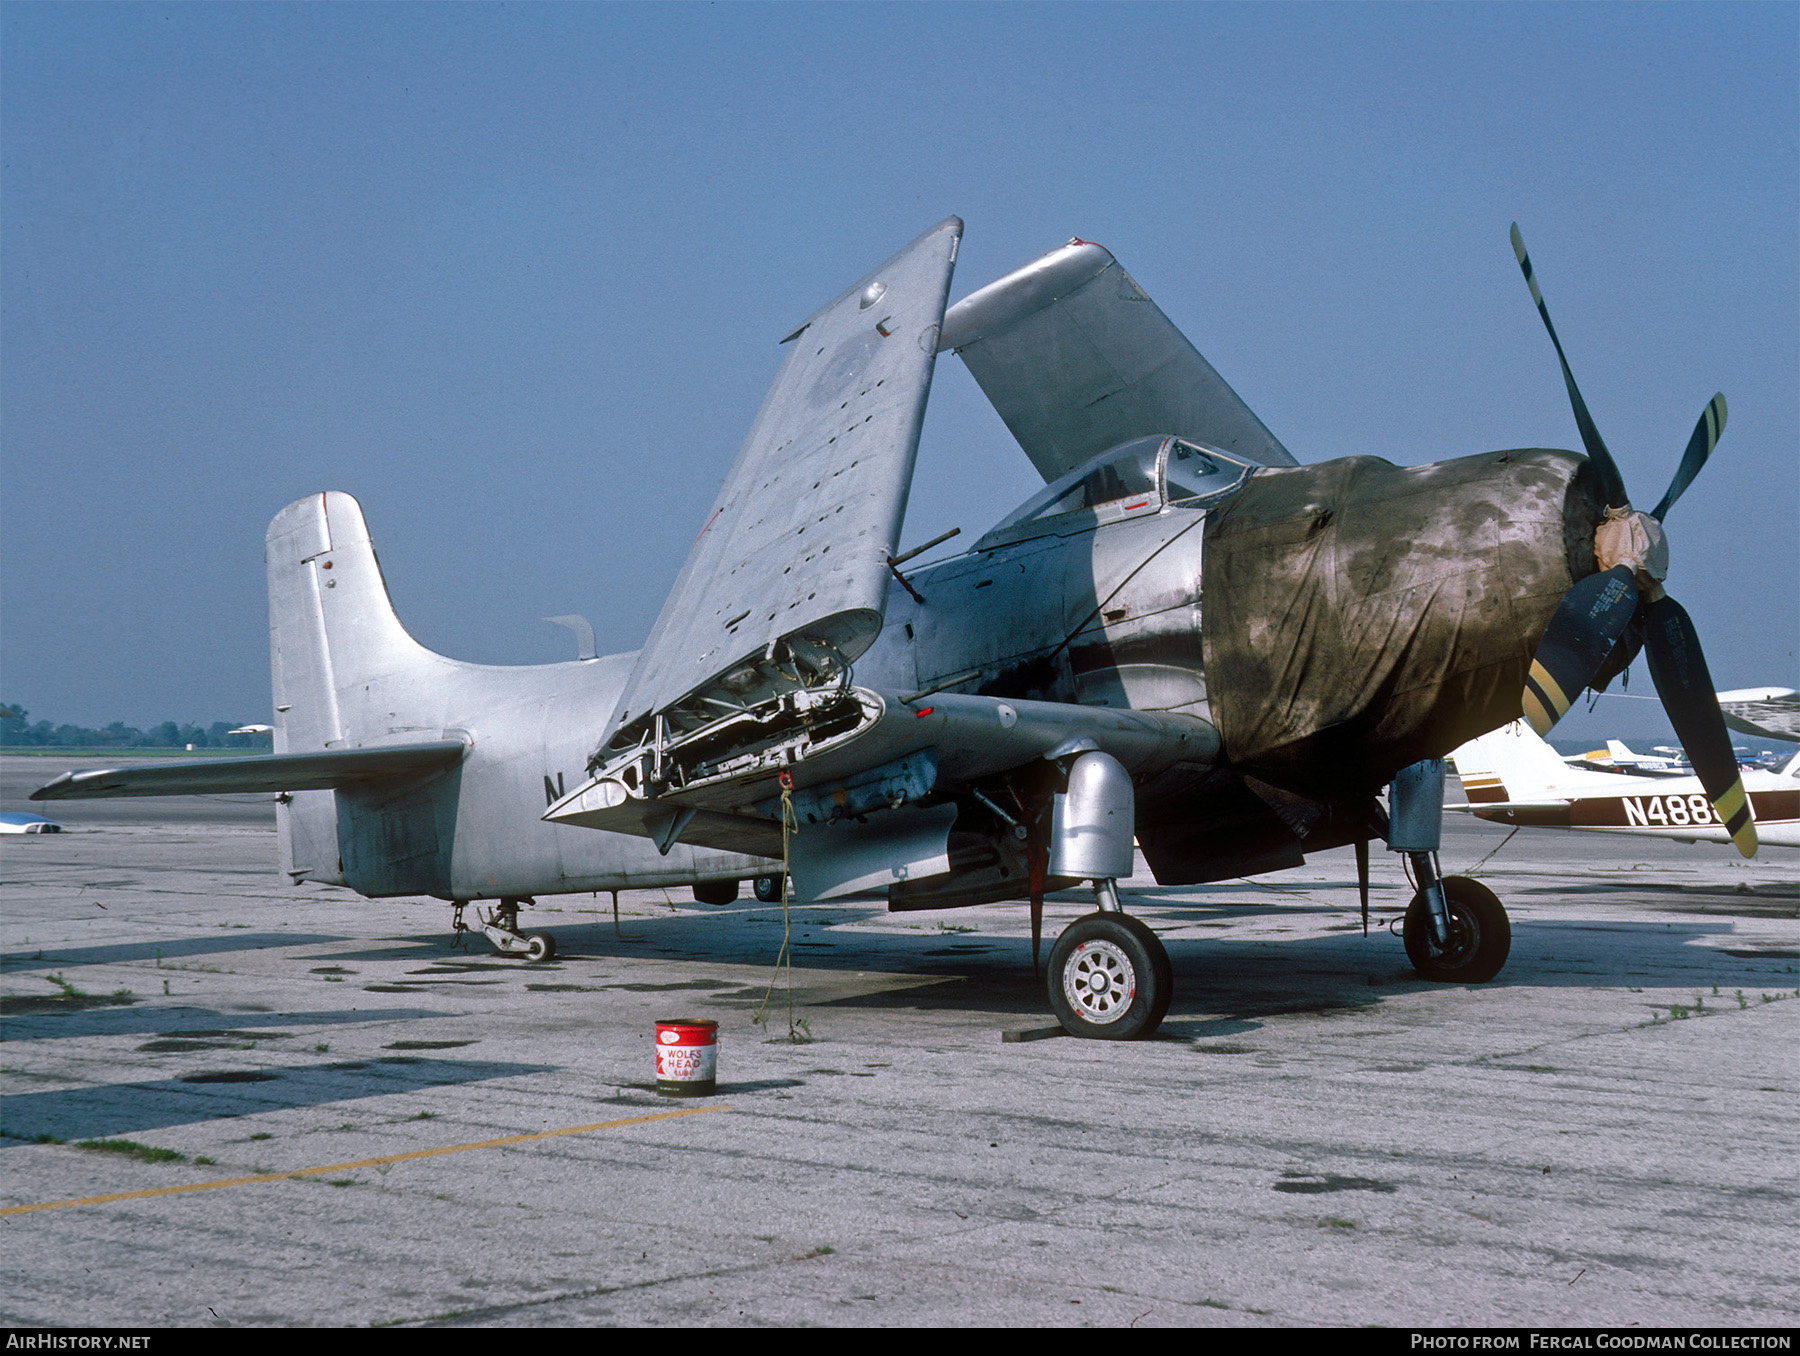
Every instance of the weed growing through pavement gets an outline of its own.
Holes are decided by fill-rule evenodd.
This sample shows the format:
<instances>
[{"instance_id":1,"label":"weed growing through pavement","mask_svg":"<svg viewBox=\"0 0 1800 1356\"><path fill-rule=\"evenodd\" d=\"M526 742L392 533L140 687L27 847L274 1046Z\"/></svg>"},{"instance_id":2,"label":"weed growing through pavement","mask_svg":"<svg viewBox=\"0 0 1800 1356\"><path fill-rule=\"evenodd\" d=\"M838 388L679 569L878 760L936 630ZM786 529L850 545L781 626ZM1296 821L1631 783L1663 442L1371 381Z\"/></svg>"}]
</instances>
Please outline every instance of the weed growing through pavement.
<instances>
[{"instance_id":1,"label":"weed growing through pavement","mask_svg":"<svg viewBox=\"0 0 1800 1356\"><path fill-rule=\"evenodd\" d=\"M146 1162L187 1162L187 1156L177 1151L155 1147L124 1139L90 1139L76 1142L75 1147L95 1151L127 1155Z\"/></svg>"},{"instance_id":2,"label":"weed growing through pavement","mask_svg":"<svg viewBox=\"0 0 1800 1356\"><path fill-rule=\"evenodd\" d=\"M62 992L62 998L70 1000L77 1000L88 996L68 981L60 972L49 974L44 977L48 983L58 987Z\"/></svg>"}]
</instances>

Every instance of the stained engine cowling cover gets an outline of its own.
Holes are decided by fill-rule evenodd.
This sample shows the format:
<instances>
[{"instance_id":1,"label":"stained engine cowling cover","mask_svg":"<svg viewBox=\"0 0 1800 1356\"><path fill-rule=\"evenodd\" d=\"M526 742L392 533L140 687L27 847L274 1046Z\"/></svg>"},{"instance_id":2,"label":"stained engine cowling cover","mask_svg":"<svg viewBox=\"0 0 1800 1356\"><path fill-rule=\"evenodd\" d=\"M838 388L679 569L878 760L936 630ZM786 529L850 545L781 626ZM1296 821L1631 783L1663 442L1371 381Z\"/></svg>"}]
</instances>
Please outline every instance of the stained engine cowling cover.
<instances>
[{"instance_id":1,"label":"stained engine cowling cover","mask_svg":"<svg viewBox=\"0 0 1800 1356\"><path fill-rule=\"evenodd\" d=\"M1209 516L1204 535L1202 640L1214 718L1229 762L1273 784L1318 797L1348 797L1371 793L1407 764L1444 755L1464 741L1520 716L1520 692L1538 640L1570 584L1595 571L1594 530L1605 514L1585 458L1563 450L1527 449L1482 454L1413 468L1363 456L1307 466L1258 470L1238 493Z\"/></svg>"}]
</instances>

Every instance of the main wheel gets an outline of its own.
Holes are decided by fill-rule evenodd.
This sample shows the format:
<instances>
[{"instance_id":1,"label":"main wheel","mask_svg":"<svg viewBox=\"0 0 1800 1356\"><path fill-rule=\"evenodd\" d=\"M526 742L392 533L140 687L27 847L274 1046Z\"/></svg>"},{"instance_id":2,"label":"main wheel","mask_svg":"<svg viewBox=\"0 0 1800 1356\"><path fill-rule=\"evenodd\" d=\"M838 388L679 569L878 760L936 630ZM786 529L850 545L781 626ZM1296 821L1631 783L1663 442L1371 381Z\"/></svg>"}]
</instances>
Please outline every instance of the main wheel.
<instances>
[{"instance_id":1,"label":"main wheel","mask_svg":"<svg viewBox=\"0 0 1800 1356\"><path fill-rule=\"evenodd\" d=\"M696 883L693 888L693 894L696 901L705 904L716 906L728 905L736 901L739 895L739 882L735 880Z\"/></svg>"},{"instance_id":2,"label":"main wheel","mask_svg":"<svg viewBox=\"0 0 1800 1356\"><path fill-rule=\"evenodd\" d=\"M1443 878L1442 884L1450 922L1450 944L1440 952L1432 943L1429 910L1423 890L1416 894L1408 907L1403 924L1403 940L1408 959L1422 977L1438 982L1483 983L1493 979L1503 967L1510 952L1510 923L1503 905L1487 887L1470 878L1452 876Z\"/></svg>"},{"instance_id":3,"label":"main wheel","mask_svg":"<svg viewBox=\"0 0 1800 1356\"><path fill-rule=\"evenodd\" d=\"M1081 917L1062 932L1052 949L1047 979L1049 1002L1062 1027L1072 1035L1097 1039L1128 1040L1154 1033L1166 1013L1172 994L1172 970L1165 948L1146 923L1124 914L1098 912Z\"/></svg>"},{"instance_id":4,"label":"main wheel","mask_svg":"<svg viewBox=\"0 0 1800 1356\"><path fill-rule=\"evenodd\" d=\"M753 882L753 894L758 901L764 903L775 903L781 900L786 877L779 874L756 877Z\"/></svg>"},{"instance_id":5,"label":"main wheel","mask_svg":"<svg viewBox=\"0 0 1800 1356\"><path fill-rule=\"evenodd\" d=\"M548 933L533 933L527 935L527 947L525 955L528 962L536 962L547 961L556 955L555 939Z\"/></svg>"}]
</instances>

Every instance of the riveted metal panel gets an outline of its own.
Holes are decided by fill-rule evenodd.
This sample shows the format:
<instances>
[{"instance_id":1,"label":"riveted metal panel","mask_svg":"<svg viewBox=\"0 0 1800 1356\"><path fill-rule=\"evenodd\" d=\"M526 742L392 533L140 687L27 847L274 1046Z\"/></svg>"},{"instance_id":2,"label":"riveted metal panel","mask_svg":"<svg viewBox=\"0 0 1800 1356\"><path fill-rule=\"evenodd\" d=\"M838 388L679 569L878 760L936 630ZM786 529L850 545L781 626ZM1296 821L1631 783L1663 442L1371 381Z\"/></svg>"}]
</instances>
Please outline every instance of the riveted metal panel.
<instances>
[{"instance_id":1,"label":"riveted metal panel","mask_svg":"<svg viewBox=\"0 0 1800 1356\"><path fill-rule=\"evenodd\" d=\"M650 635L603 741L768 650L773 642L798 638L830 646L848 660L860 655L878 635L891 576L887 566L903 517L961 223L952 217L923 235L813 315L790 339L788 354Z\"/></svg>"}]
</instances>

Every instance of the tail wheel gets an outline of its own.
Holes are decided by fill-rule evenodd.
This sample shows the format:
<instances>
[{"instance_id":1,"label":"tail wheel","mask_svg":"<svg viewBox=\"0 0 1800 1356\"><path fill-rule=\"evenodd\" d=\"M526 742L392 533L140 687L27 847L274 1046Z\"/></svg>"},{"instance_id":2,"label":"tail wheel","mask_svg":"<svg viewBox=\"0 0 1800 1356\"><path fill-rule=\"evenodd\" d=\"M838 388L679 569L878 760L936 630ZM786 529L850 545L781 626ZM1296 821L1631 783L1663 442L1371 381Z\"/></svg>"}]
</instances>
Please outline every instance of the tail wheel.
<instances>
[{"instance_id":1,"label":"tail wheel","mask_svg":"<svg viewBox=\"0 0 1800 1356\"><path fill-rule=\"evenodd\" d=\"M525 957L528 962L540 962L552 959L556 953L555 941L551 935L546 933L534 933L527 935Z\"/></svg>"},{"instance_id":2,"label":"tail wheel","mask_svg":"<svg viewBox=\"0 0 1800 1356\"><path fill-rule=\"evenodd\" d=\"M756 877L753 882L753 893L758 902L771 903L779 902L782 896L785 879L781 874Z\"/></svg>"},{"instance_id":3,"label":"tail wheel","mask_svg":"<svg viewBox=\"0 0 1800 1356\"><path fill-rule=\"evenodd\" d=\"M1508 958L1511 938L1509 917L1497 897L1479 881L1452 875L1441 880L1450 922L1450 943L1441 950L1433 946L1428 905L1423 890L1413 897L1403 923L1403 939L1407 957L1419 974L1429 980L1454 983L1484 983L1496 977Z\"/></svg>"},{"instance_id":4,"label":"tail wheel","mask_svg":"<svg viewBox=\"0 0 1800 1356\"><path fill-rule=\"evenodd\" d=\"M1152 930L1140 920L1123 914L1097 912L1083 917L1064 930L1052 949L1047 983L1050 1006L1064 1029L1073 1035L1095 1039L1128 1040L1153 1034L1164 1017L1172 996L1172 968L1165 948Z\"/></svg>"}]
</instances>

